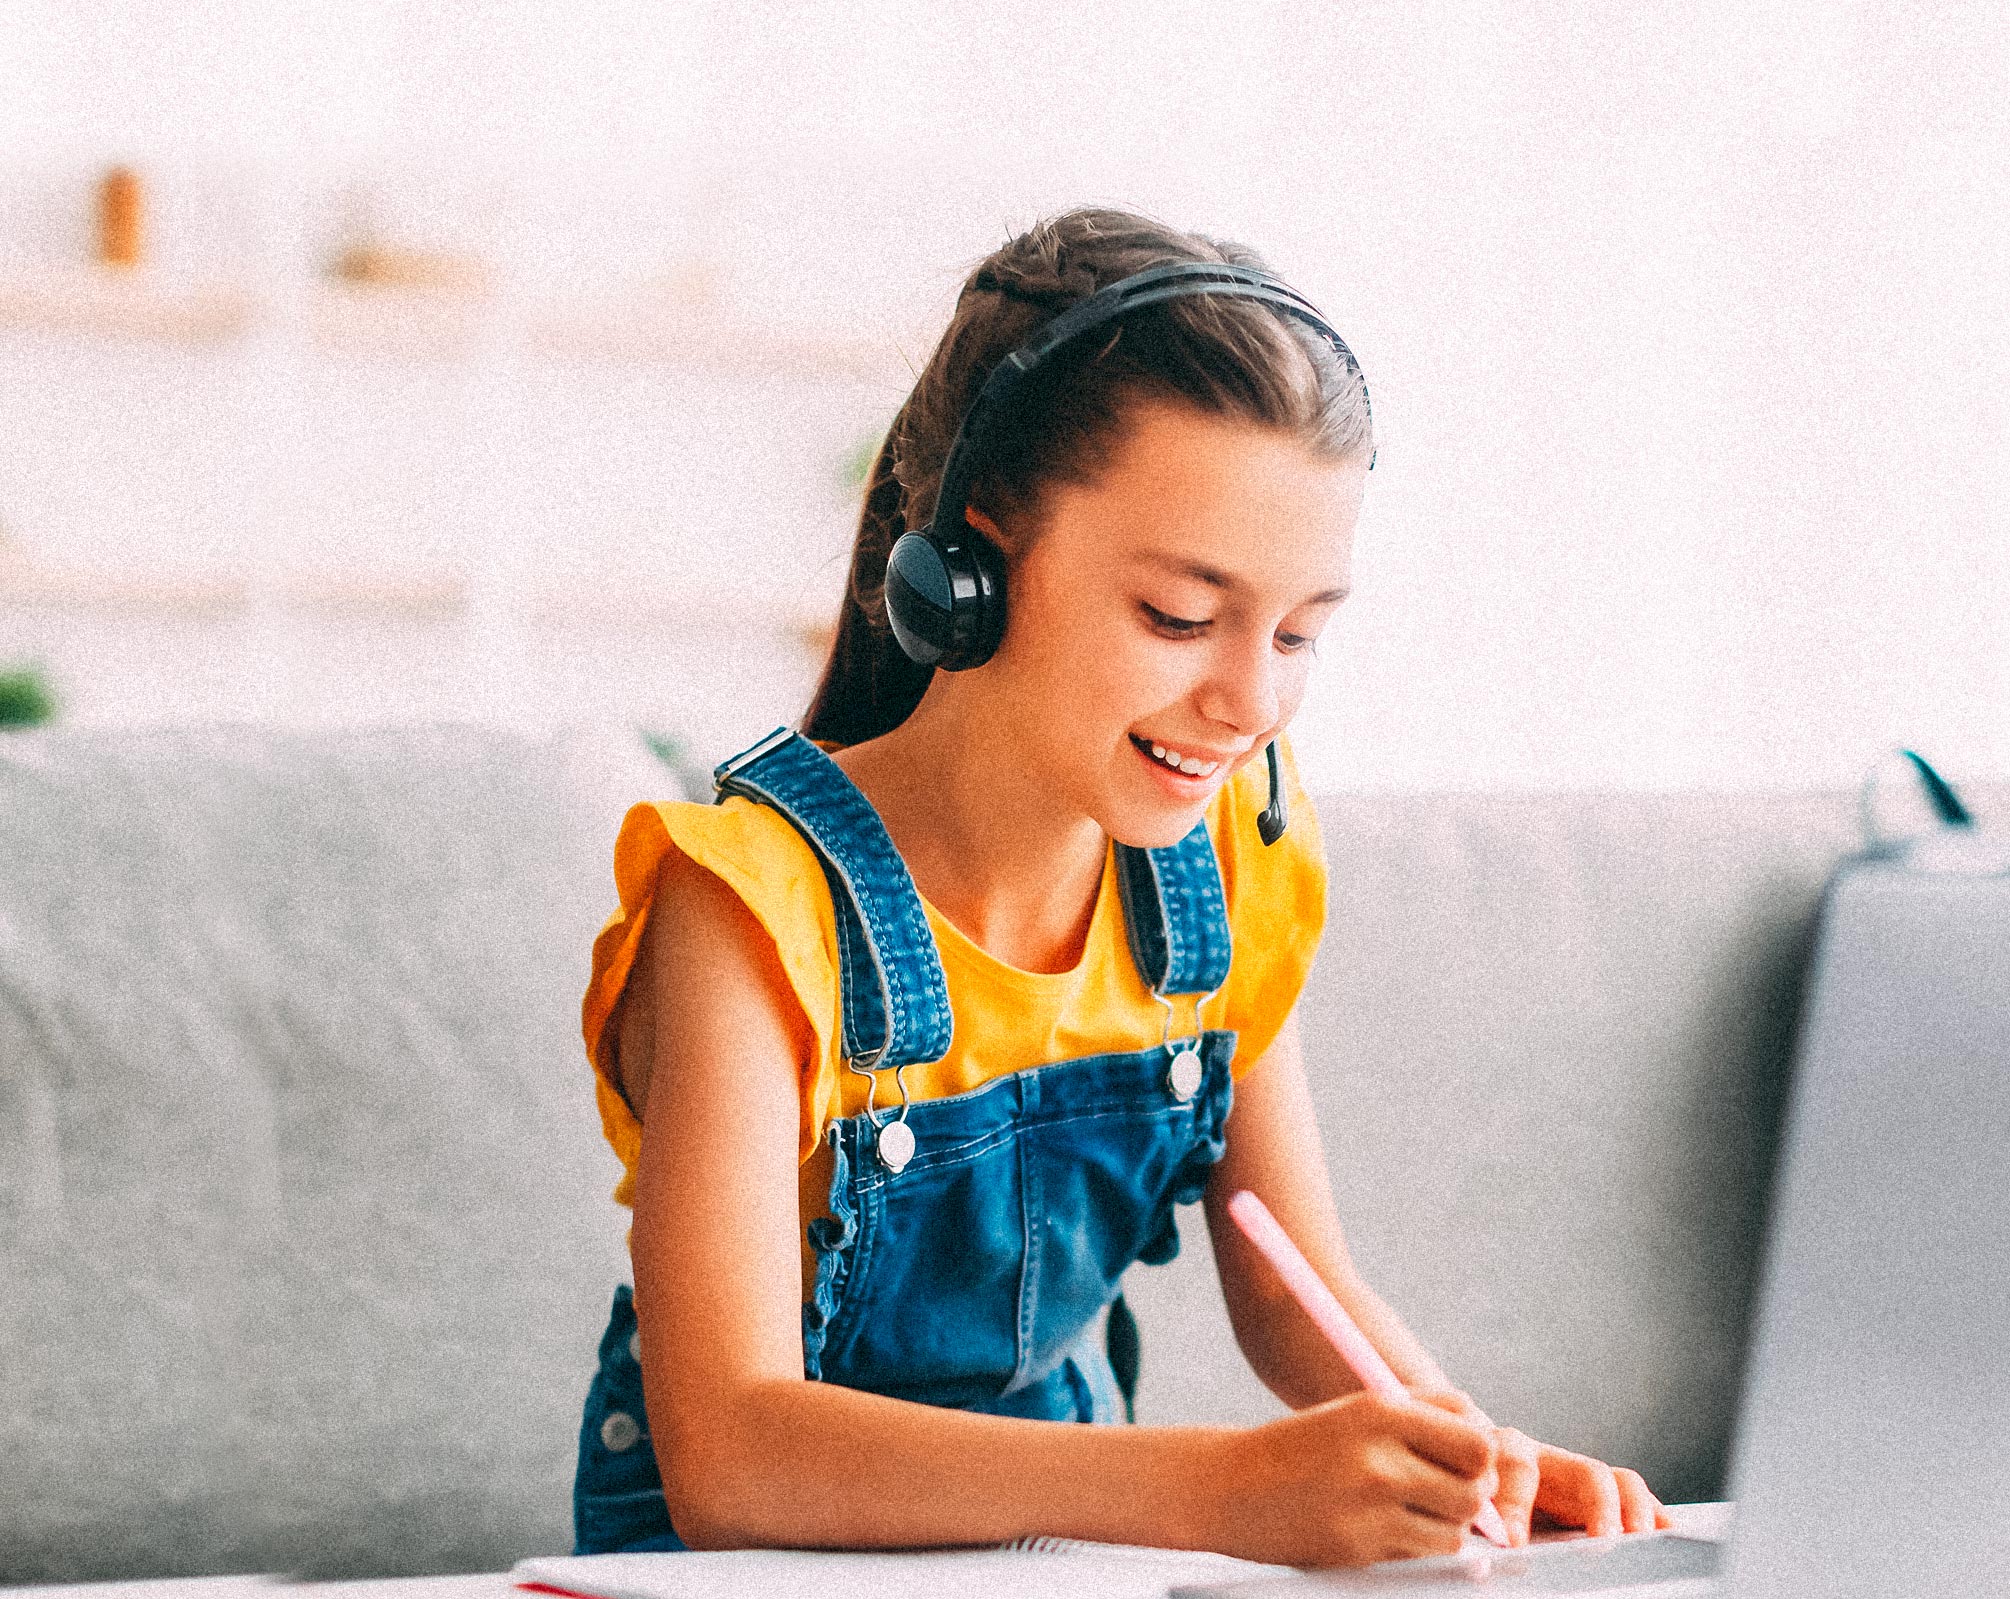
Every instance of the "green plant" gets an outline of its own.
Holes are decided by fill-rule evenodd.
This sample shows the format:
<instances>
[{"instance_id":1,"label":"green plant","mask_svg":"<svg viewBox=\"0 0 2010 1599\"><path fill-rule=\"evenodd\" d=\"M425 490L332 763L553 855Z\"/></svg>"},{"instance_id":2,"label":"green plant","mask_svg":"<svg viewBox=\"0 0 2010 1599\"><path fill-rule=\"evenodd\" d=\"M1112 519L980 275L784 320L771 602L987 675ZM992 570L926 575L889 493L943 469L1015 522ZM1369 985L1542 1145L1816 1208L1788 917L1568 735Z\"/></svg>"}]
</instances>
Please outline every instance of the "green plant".
<instances>
[{"instance_id":1,"label":"green plant","mask_svg":"<svg viewBox=\"0 0 2010 1599\"><path fill-rule=\"evenodd\" d=\"M682 740L675 736L644 728L639 731L644 744L654 756L671 769L687 799L695 801L708 801L713 797L710 773L697 763Z\"/></svg>"},{"instance_id":2,"label":"green plant","mask_svg":"<svg viewBox=\"0 0 2010 1599\"><path fill-rule=\"evenodd\" d=\"M36 726L50 721L56 712L55 700L41 669L35 666L22 666L0 670L0 728L18 728Z\"/></svg>"},{"instance_id":3,"label":"green plant","mask_svg":"<svg viewBox=\"0 0 2010 1599\"><path fill-rule=\"evenodd\" d=\"M881 429L861 439L843 455L838 468L841 482L848 491L856 491L864 488L885 439L886 429Z\"/></svg>"}]
</instances>

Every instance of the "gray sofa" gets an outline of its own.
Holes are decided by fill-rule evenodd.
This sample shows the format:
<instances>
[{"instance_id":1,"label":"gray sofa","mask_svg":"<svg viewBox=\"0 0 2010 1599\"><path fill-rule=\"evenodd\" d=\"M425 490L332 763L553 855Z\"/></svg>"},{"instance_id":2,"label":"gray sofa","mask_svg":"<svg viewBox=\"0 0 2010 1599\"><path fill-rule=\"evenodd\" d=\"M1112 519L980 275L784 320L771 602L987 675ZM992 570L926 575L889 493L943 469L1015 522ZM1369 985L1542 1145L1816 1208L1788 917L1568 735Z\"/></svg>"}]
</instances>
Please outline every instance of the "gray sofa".
<instances>
[{"instance_id":1,"label":"gray sofa","mask_svg":"<svg viewBox=\"0 0 2010 1599\"><path fill-rule=\"evenodd\" d=\"M539 737L465 727L312 734L237 729L0 737L0 1583L270 1570L325 1576L489 1569L569 1546L569 1484L579 1403L625 1246L576 1026L590 939L612 905L610 844L629 800L676 793L676 779L618 729ZM1719 1494L1780 1073L1812 910L1829 866L1856 841L1851 796L1500 796L1328 796L1320 806L1334 872L1330 933L1302 1011L1326 1139L1358 1259L1454 1374L1504 1421L1640 1467L1671 1500ZM1180 1262L1131 1274L1146 1347L1140 1419L1248 1421L1276 1412L1234 1352L1195 1212Z\"/></svg>"}]
</instances>

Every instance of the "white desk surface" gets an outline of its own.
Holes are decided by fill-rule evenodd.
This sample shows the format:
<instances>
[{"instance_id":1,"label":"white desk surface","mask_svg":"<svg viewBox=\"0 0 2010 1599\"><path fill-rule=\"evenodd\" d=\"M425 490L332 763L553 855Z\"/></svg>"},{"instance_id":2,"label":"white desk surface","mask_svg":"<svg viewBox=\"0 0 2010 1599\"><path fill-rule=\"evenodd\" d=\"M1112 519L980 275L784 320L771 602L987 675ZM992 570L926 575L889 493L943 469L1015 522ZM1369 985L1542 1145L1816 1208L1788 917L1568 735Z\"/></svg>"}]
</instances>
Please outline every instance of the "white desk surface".
<instances>
[{"instance_id":1,"label":"white desk surface","mask_svg":"<svg viewBox=\"0 0 2010 1599\"><path fill-rule=\"evenodd\" d=\"M0 1588L0 1599L275 1599L273 1589L285 1589L285 1598L312 1599L531 1599L516 1588L508 1572L361 1581L301 1584L281 1578L250 1576L177 1579L91 1584ZM1728 1529L1731 1507L1727 1502L1669 1506L1677 1531L1720 1538Z\"/></svg>"}]
</instances>

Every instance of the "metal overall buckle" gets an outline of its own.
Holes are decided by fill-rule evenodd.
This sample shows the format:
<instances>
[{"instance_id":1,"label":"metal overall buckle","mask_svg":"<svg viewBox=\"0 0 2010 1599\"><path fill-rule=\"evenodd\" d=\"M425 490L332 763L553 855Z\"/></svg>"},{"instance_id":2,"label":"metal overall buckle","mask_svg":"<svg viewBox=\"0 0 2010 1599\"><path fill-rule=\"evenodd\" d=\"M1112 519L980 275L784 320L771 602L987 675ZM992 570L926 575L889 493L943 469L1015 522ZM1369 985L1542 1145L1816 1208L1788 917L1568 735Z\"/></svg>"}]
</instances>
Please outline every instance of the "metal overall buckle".
<instances>
[{"instance_id":1,"label":"metal overall buckle","mask_svg":"<svg viewBox=\"0 0 2010 1599\"><path fill-rule=\"evenodd\" d=\"M897 1175L906 1167L915 1153L916 1138L906 1119L912 1103L904 1077L907 1062L894 1068L902 1103L898 1116L882 1122L875 1109L877 1061L884 1052L884 1046L874 1051L863 1066L856 1060L847 1057L847 1069L867 1079L868 1091L865 1113L874 1130L874 1146L878 1159L892 1173Z\"/></svg>"},{"instance_id":2,"label":"metal overall buckle","mask_svg":"<svg viewBox=\"0 0 2010 1599\"><path fill-rule=\"evenodd\" d=\"M1165 1010L1161 1044L1170 1059L1165 1084L1180 1104L1189 1102L1199 1090L1204 1076L1204 1065L1199 1050L1203 1029L1201 1015L1203 1006L1221 990L1217 988L1196 999L1194 1007L1194 1037L1174 1046L1171 1035L1174 1018L1174 1007L1170 999L1155 987L1151 995Z\"/></svg>"}]
</instances>

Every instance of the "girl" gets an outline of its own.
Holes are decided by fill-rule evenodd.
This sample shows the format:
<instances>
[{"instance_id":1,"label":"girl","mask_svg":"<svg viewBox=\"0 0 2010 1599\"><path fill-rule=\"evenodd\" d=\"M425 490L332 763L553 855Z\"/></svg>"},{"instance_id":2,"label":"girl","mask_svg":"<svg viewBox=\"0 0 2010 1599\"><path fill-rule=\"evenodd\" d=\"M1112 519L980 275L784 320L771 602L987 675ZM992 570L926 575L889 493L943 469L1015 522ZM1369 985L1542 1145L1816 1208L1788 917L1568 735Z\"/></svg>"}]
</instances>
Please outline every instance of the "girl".
<instances>
[{"instance_id":1,"label":"girl","mask_svg":"<svg viewBox=\"0 0 2010 1599\"><path fill-rule=\"evenodd\" d=\"M1273 848L1259 837L1268 749L1297 709L1314 645L1347 591L1352 536L1373 451L1366 387L1346 348L1269 300L1205 292L1141 307L1053 349L988 426L961 505L936 505L953 440L992 369L1099 289L1170 262L1261 265L1253 253L1114 210L1079 210L1039 224L980 264L882 448L868 486L839 634L801 733L769 739L723 768L724 803L637 805L615 846L620 908L597 940L583 1023L607 1133L624 1165L636 1288L619 1290L583 1421L575 1509L580 1550L974 1544L1044 1533L1323 1565L1451 1552L1487 1497L1521 1543L1535 1511L1598 1535L1667 1524L1640 1477L1498 1428L1461 1393L1350 1263L1318 1139L1292 1010L1323 924L1325 881L1317 824L1287 755L1276 769L1290 826ZM1292 1415L1249 1429L1055 1425L1123 1420L1136 1367L1135 1328L1116 1290L1125 1267L1176 1253L1175 1204L1202 1198L1238 1344ZM1222 1212L1241 1187L1262 1196L1411 1390L1400 1402L1368 1396ZM902 558L891 581L910 626L890 632L886 588L894 538L932 522L937 538L969 540L969 585L1010 606L967 670L937 671L915 627L948 592Z\"/></svg>"}]
</instances>

